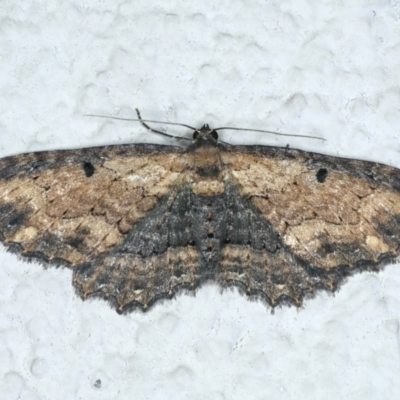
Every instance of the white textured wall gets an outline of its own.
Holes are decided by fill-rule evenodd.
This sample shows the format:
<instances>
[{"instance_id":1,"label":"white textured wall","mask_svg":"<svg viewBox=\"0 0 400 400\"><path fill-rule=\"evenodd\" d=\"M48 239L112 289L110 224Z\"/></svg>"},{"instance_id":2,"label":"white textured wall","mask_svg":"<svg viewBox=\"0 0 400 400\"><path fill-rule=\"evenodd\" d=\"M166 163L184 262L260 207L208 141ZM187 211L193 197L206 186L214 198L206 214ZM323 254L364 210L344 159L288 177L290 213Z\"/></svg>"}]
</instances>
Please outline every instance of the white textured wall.
<instances>
[{"instance_id":1,"label":"white textured wall","mask_svg":"<svg viewBox=\"0 0 400 400\"><path fill-rule=\"evenodd\" d=\"M232 143L257 143L284 145L335 155L379 161L400 167L399 149L400 95L400 4L399 0L303 1L244 1L90 1L32 0L28 2L1 1L0 10L0 156L39 150L161 140L136 124L82 117L91 112L132 116L137 105L145 118L179 121L199 127L204 121L213 125L232 125L324 136L326 142L243 133L224 133L221 138ZM400 396L400 353L399 349L400 275L398 265L389 266L380 274L365 273L350 279L335 296L322 293L299 310L284 308L272 315L261 302L249 302L235 291L221 293L215 285L205 285L194 297L184 295L153 308L149 313L119 316L100 300L82 302L73 292L70 271L25 263L0 249L0 399L312 399L394 399Z\"/></svg>"}]
</instances>

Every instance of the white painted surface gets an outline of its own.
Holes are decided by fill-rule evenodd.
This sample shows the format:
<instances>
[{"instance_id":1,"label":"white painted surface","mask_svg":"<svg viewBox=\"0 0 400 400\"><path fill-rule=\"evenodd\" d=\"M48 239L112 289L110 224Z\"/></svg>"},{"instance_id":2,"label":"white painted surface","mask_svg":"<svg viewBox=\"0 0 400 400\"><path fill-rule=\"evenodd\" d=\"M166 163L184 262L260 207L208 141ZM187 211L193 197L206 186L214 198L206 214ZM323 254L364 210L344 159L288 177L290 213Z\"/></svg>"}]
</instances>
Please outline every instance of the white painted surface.
<instances>
[{"instance_id":1,"label":"white painted surface","mask_svg":"<svg viewBox=\"0 0 400 400\"><path fill-rule=\"evenodd\" d=\"M134 107L139 107L146 118L178 121L197 126L203 124L241 126L323 136L327 142L244 133L224 133L220 138L233 143L260 143L295 147L334 155L373 160L400 167L399 151L400 91L400 3L396 1L210 1L46 1L24 2L3 1L0 10L0 156L40 150L147 141L165 142L135 124L83 117L92 112L133 116ZM398 265L388 267L380 274L365 273L350 279L334 297L324 293L305 303L304 309L278 309L273 316L260 302L249 302L235 291L221 293L217 287L209 284L197 292L196 297L184 295L155 307L150 313L119 316L100 300L82 302L73 292L70 271L27 264L1 249L0 260L0 399L299 399L392 399L400 397L400 362L399 339L400 275Z\"/></svg>"}]
</instances>

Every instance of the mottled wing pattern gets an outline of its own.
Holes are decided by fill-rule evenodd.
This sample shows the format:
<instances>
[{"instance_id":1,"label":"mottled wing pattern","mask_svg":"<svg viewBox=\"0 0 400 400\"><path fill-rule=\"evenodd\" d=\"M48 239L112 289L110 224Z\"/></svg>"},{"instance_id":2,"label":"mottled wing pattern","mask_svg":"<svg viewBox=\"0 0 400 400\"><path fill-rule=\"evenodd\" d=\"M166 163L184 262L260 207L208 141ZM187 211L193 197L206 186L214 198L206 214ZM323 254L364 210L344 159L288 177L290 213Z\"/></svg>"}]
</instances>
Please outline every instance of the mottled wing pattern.
<instances>
[{"instance_id":1,"label":"mottled wing pattern","mask_svg":"<svg viewBox=\"0 0 400 400\"><path fill-rule=\"evenodd\" d=\"M188 185L177 186L170 192L161 198L153 208L135 224L119 243L109 251L78 266L74 272L74 283L82 297L95 296L106 297L119 312L125 312L138 307L145 310L157 301L163 298L170 298L180 289L185 288L194 289L198 284L201 273L199 255L194 242L195 233L191 216L191 192Z\"/></svg>"},{"instance_id":2,"label":"mottled wing pattern","mask_svg":"<svg viewBox=\"0 0 400 400\"><path fill-rule=\"evenodd\" d=\"M130 145L25 154L0 160L0 238L8 248L26 258L40 261L45 264L66 265L72 269L74 286L82 298L97 296L108 299L120 313L136 308L146 309L160 299L173 297L180 288L194 289L207 280L217 281L224 287L236 285L251 296L260 296L273 306L290 303L300 306L304 298L312 296L317 289L335 290L343 279L355 272L367 269L376 269L399 256L400 217L400 170L369 162L348 160L289 149L255 146L227 146L217 142L205 126L195 143L185 149L179 147L154 145Z\"/></svg>"},{"instance_id":3,"label":"mottled wing pattern","mask_svg":"<svg viewBox=\"0 0 400 400\"><path fill-rule=\"evenodd\" d=\"M189 160L180 147L149 145L125 145L73 150L33 153L0 159L0 237L4 244L13 251L29 259L35 259L45 264L66 265L73 269L75 285L83 298L96 291L106 296L119 290L116 286L123 280L127 290L134 277L138 287L156 276L158 280L153 285L159 284L166 274L157 270L157 266L171 265L170 271L178 275L176 282L186 285L189 274L178 270L183 265L196 264L196 255L190 250L180 255L179 247L151 256L151 248L159 244L154 237L144 239L145 232L153 231L148 227L139 226L143 233L135 243L136 247L131 253L117 254L133 226L159 203L158 210L164 212L177 203L176 195L183 183L182 179ZM88 272L90 262L96 261L96 284L84 279ZM101 276L105 268L112 268L106 272L114 287L107 286ZM160 257L152 271L149 267L156 257ZM138 295L141 290L135 287L132 293ZM146 305L146 295L138 298ZM147 251L146 260L139 255ZM158 234L162 235L162 227L157 227ZM186 233L177 230L175 236ZM139 278L141 274L146 275L145 280ZM129 297L125 292L122 297Z\"/></svg>"},{"instance_id":4,"label":"mottled wing pattern","mask_svg":"<svg viewBox=\"0 0 400 400\"><path fill-rule=\"evenodd\" d=\"M239 284L247 288L248 294L262 294L272 305L287 301L300 304L302 299L319 288L334 290L344 277L364 269L375 269L399 256L400 218L400 171L394 168L370 162L343 159L289 149L255 146L238 146L221 152L221 158L228 178L236 188L242 201L247 202L245 217L249 222L242 225L253 226L259 215L274 233L269 238L275 238L275 249L255 245L254 240L248 239L228 244L224 247L222 261L223 275L221 279L224 284ZM243 230L255 232L257 228Z\"/></svg>"}]
</instances>

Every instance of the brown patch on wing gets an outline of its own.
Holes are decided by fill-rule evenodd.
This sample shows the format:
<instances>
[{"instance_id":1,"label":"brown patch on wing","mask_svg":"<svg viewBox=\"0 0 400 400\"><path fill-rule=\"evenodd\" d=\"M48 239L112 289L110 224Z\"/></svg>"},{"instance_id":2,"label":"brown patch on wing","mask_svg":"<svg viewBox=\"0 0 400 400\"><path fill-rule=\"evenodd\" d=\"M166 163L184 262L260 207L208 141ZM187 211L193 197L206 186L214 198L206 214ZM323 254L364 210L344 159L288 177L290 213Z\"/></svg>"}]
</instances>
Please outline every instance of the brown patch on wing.
<instances>
[{"instance_id":1,"label":"brown patch on wing","mask_svg":"<svg viewBox=\"0 0 400 400\"><path fill-rule=\"evenodd\" d=\"M147 258L128 253L107 255L104 259L94 265L84 266L74 271L73 281L81 296L84 299L90 296L98 296L114 301L118 312L122 312L139 305L142 309L146 309L159 299L164 298L171 298L182 287L192 288L198 283L199 275L199 263L197 250L193 247L170 248L164 253L160 255L153 255Z\"/></svg>"},{"instance_id":2,"label":"brown patch on wing","mask_svg":"<svg viewBox=\"0 0 400 400\"><path fill-rule=\"evenodd\" d=\"M85 163L66 163L54 167L48 166L43 170L18 173L13 176L0 179L0 232L6 245L14 243L19 244L23 255L41 254L46 260L61 259L73 265L83 263L107 251L120 242L127 231L157 203L159 199L175 187L181 185L182 178L177 179L190 163L190 159L183 154L168 154L121 157L103 161L99 158L97 162ZM6 159L8 165L17 165L28 157L24 155Z\"/></svg>"},{"instance_id":3,"label":"brown patch on wing","mask_svg":"<svg viewBox=\"0 0 400 400\"><path fill-rule=\"evenodd\" d=\"M400 181L400 172L393 168L368 162L340 160L332 157L317 155L320 164L326 161L328 168L317 167L310 163L312 156L285 157L283 153L279 156L273 156L234 152L222 152L221 157L228 178L236 182L240 195L250 199L281 236L282 242L296 254L314 266L326 270L344 266L351 267L364 263L377 264L384 256L394 257L399 254L400 217L400 193L386 182L374 181L361 177L357 168L364 172L373 171ZM343 162L343 168L329 169L329 163L340 166Z\"/></svg>"}]
</instances>

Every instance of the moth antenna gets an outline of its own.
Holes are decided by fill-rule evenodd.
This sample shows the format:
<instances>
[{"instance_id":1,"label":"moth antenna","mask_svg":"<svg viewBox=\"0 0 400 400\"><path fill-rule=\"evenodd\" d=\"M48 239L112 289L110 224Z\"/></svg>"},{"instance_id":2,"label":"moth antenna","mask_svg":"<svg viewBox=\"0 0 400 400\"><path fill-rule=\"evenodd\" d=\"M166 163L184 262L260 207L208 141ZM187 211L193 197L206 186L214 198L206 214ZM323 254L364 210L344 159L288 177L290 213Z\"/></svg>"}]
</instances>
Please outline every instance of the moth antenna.
<instances>
[{"instance_id":1,"label":"moth antenna","mask_svg":"<svg viewBox=\"0 0 400 400\"><path fill-rule=\"evenodd\" d=\"M179 137L167 134L167 133L157 130L154 129L148 126L142 119L139 111L136 107L135 111L137 112L138 120L145 128L154 133L157 133L167 137L173 138L177 140L183 140L194 141L191 139L183 137ZM187 125L176 123L168 123L166 124L174 125L178 125L190 128L190 129L197 130ZM154 121L146 121L149 122L156 122Z\"/></svg>"},{"instance_id":2,"label":"moth antenna","mask_svg":"<svg viewBox=\"0 0 400 400\"><path fill-rule=\"evenodd\" d=\"M188 138L176 136L171 135L166 133L152 128L147 125L146 122L154 123L158 123L168 125L180 126L188 128L194 130L198 130L195 128L185 124L153 120L143 120L137 107L135 110L138 116L138 119L127 118L103 115L91 114L87 114L84 116L112 119L126 121L132 121L139 122L148 130L154 133L160 134L160 135L164 136L178 140L183 140L194 141Z\"/></svg>"},{"instance_id":3,"label":"moth antenna","mask_svg":"<svg viewBox=\"0 0 400 400\"><path fill-rule=\"evenodd\" d=\"M146 124L146 122L185 127L195 131L199 130L195 128L186 124L170 122L163 121L142 119L139 111L136 107L135 111L139 117L136 119L111 116L94 114L87 114L84 116L103 118L126 121L132 121L139 122L148 130L154 133L159 134L166 137L173 138L177 140L182 140L193 141L193 139L171 135L161 131L152 128ZM265 130L245 128L229 127L221 127L213 129L216 131L221 130L231 130L255 132L268 133L280 136L293 137L297 137L315 139L323 141L327 140L321 137L302 135L288 134ZM219 140L217 140L221 143L228 144Z\"/></svg>"},{"instance_id":4,"label":"moth antenna","mask_svg":"<svg viewBox=\"0 0 400 400\"><path fill-rule=\"evenodd\" d=\"M295 137L308 138L312 139L316 139L324 141L326 141L326 139L320 137L303 135L288 134L271 131L266 130L252 129L245 128L229 127L222 127L214 129L216 131L225 129L241 131L248 131L255 132L268 133L280 136Z\"/></svg>"}]
</instances>

